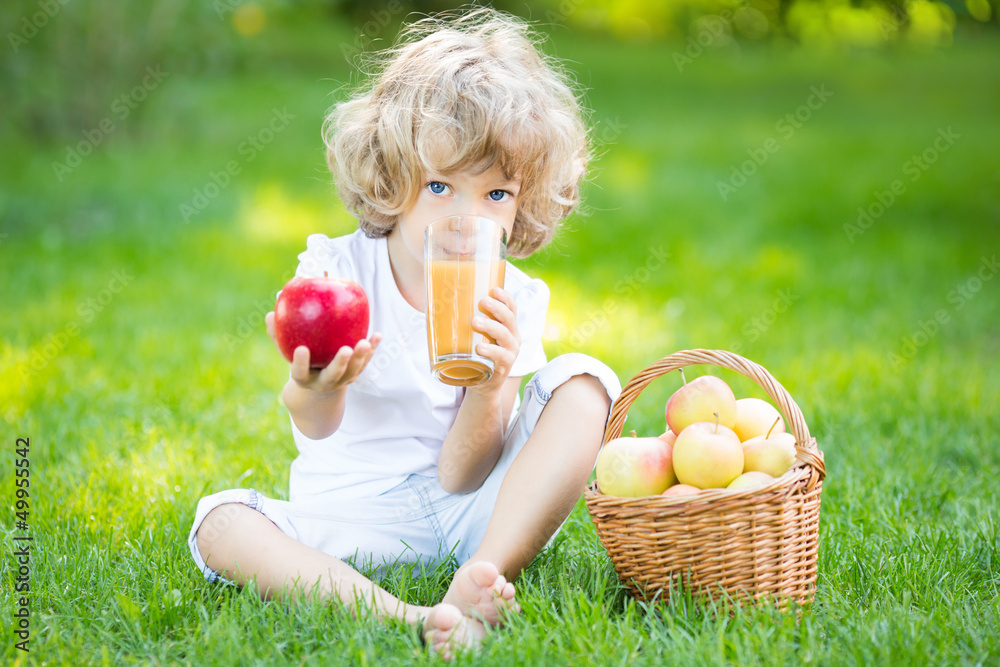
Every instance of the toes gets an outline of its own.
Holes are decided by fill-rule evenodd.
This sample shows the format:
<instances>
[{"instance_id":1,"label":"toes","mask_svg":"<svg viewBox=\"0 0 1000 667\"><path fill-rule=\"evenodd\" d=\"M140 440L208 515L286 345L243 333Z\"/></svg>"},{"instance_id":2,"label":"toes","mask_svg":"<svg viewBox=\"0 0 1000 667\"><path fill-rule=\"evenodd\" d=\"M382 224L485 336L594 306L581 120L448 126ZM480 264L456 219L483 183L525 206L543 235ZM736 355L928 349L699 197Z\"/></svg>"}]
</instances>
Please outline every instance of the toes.
<instances>
[{"instance_id":1,"label":"toes","mask_svg":"<svg viewBox=\"0 0 1000 667\"><path fill-rule=\"evenodd\" d=\"M440 634L447 634L453 631L462 622L463 618L462 612L458 608L453 605L445 603L441 603L432 607L425 620L425 628L429 631L440 631Z\"/></svg>"},{"instance_id":2,"label":"toes","mask_svg":"<svg viewBox=\"0 0 1000 667\"><path fill-rule=\"evenodd\" d=\"M454 657L452 652L448 635L437 631L431 631L429 634L428 644L431 648L432 652L436 654L446 661L451 661Z\"/></svg>"},{"instance_id":3,"label":"toes","mask_svg":"<svg viewBox=\"0 0 1000 667\"><path fill-rule=\"evenodd\" d=\"M509 603L514 599L516 592L514 584L507 581L502 575L497 578L497 580L492 588L494 595L494 602L500 602Z\"/></svg>"},{"instance_id":4,"label":"toes","mask_svg":"<svg viewBox=\"0 0 1000 667\"><path fill-rule=\"evenodd\" d=\"M476 619L491 627L505 624L503 615L509 612L517 613L519 608L514 600L516 593L515 586L502 575L496 565L488 561L478 561L462 567L456 575L448 592L443 601L455 605L471 619Z\"/></svg>"},{"instance_id":5,"label":"toes","mask_svg":"<svg viewBox=\"0 0 1000 667\"><path fill-rule=\"evenodd\" d=\"M506 580L505 578L492 563L485 563L486 567L477 567L480 563L470 566L470 578L477 586L490 592L494 602L500 600L509 601L514 597L515 591L514 585Z\"/></svg>"},{"instance_id":6,"label":"toes","mask_svg":"<svg viewBox=\"0 0 1000 667\"><path fill-rule=\"evenodd\" d=\"M520 606L515 600L515 587L512 583L506 582L499 593L498 592L494 600L494 605L497 615L497 619L496 623L501 625L505 623L505 616L510 613L520 613Z\"/></svg>"},{"instance_id":7,"label":"toes","mask_svg":"<svg viewBox=\"0 0 1000 667\"><path fill-rule=\"evenodd\" d=\"M424 639L426 644L431 647L432 651L438 654L445 660L453 659L452 643L457 639L456 632L463 620L463 615L457 607L444 602L433 607L425 619Z\"/></svg>"},{"instance_id":8,"label":"toes","mask_svg":"<svg viewBox=\"0 0 1000 667\"><path fill-rule=\"evenodd\" d=\"M428 646L430 646L432 653L438 655L442 660L447 661L453 660L454 656L447 636L442 637L438 631L430 631L427 641Z\"/></svg>"},{"instance_id":9,"label":"toes","mask_svg":"<svg viewBox=\"0 0 1000 667\"><path fill-rule=\"evenodd\" d=\"M451 660L455 657L458 650L474 647L481 643L485 636L485 627L480 623L463 615L461 611L453 605L448 603L440 603L432 608L425 618L424 623L425 630L424 635L425 642L431 650L445 660Z\"/></svg>"},{"instance_id":10,"label":"toes","mask_svg":"<svg viewBox=\"0 0 1000 667\"><path fill-rule=\"evenodd\" d=\"M469 566L468 570L470 579L478 586L482 588L491 587L494 585L498 578L502 578L499 571L495 565L486 561L479 561Z\"/></svg>"}]
</instances>

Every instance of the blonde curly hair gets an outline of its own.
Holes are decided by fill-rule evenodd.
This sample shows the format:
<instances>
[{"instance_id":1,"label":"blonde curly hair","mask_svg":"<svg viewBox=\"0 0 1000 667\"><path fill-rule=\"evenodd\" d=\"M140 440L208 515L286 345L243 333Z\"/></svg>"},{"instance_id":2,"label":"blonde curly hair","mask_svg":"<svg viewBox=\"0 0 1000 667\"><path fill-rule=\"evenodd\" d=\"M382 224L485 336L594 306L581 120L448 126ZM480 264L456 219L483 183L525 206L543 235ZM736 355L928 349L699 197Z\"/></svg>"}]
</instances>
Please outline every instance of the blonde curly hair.
<instances>
[{"instance_id":1,"label":"blonde curly hair","mask_svg":"<svg viewBox=\"0 0 1000 667\"><path fill-rule=\"evenodd\" d=\"M551 240L560 222L580 204L579 188L590 154L582 107L566 72L536 47L537 37L522 20L485 7L458 14L441 14L418 21L405 29L396 45L379 56L367 84L346 101L336 104L322 124L328 162L343 204L359 218L359 227L370 237L386 236L395 226L399 215L415 202L427 172L446 174L469 168L485 171L497 165L506 179L521 178L518 208L508 247L508 256L525 258Z\"/></svg>"}]
</instances>

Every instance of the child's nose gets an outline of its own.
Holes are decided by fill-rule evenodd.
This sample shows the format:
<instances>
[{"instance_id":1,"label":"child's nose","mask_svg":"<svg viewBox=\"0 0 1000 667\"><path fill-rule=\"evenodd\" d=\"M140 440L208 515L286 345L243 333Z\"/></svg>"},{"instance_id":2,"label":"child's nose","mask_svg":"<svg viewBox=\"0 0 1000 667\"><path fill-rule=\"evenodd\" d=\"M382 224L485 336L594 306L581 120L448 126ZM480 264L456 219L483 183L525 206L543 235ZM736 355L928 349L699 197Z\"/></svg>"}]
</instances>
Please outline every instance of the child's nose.
<instances>
[{"instance_id":1,"label":"child's nose","mask_svg":"<svg viewBox=\"0 0 1000 667\"><path fill-rule=\"evenodd\" d=\"M466 214L474 216L487 216L487 208L485 204L481 202L476 202L466 207L468 210Z\"/></svg>"}]
</instances>

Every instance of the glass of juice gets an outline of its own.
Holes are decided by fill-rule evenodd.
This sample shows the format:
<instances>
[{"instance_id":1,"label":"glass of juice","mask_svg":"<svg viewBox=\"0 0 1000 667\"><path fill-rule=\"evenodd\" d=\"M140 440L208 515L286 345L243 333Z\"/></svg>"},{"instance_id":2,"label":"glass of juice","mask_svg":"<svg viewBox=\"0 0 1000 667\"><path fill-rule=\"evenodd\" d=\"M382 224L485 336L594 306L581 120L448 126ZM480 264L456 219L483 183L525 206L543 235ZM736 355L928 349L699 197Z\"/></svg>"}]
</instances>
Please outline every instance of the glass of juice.
<instances>
[{"instance_id":1,"label":"glass of juice","mask_svg":"<svg viewBox=\"0 0 1000 667\"><path fill-rule=\"evenodd\" d=\"M503 287L506 263L506 232L499 224L485 217L462 215L443 218L430 223L426 228L424 245L427 297L427 319L429 354L432 374L443 383L455 386L473 386L489 380L493 373L493 362L475 352L478 342L492 340L472 328L472 318L480 311L479 303L495 287Z\"/></svg>"}]
</instances>

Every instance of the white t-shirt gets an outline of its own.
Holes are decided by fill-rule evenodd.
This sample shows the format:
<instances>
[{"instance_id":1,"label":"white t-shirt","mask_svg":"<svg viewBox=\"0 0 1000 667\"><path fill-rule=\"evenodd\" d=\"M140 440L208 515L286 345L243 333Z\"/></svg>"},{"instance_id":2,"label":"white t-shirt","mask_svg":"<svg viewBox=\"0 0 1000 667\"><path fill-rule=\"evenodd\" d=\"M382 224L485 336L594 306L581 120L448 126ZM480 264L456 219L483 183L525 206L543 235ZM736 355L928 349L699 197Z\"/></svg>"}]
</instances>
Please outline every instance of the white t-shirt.
<instances>
[{"instance_id":1,"label":"white t-shirt","mask_svg":"<svg viewBox=\"0 0 1000 667\"><path fill-rule=\"evenodd\" d=\"M296 275L341 277L360 283L368 296L370 312L370 333L381 332L384 338L360 377L348 387L344 418L338 431L321 441L304 436L292 421L292 433L299 452L290 469L290 500L373 497L397 485L413 472L434 476L442 443L455 420L466 389L442 384L431 376L425 314L412 307L398 290L391 269L386 238L370 239L360 232L332 239L321 234L309 235ZM531 278L508 262L504 286L517 303L517 323L523 341L510 375L515 378L535 372L547 362L541 341L550 292L542 280Z\"/></svg>"}]
</instances>

